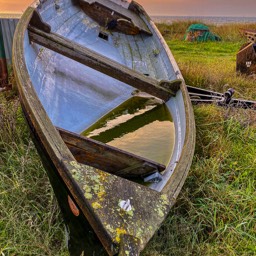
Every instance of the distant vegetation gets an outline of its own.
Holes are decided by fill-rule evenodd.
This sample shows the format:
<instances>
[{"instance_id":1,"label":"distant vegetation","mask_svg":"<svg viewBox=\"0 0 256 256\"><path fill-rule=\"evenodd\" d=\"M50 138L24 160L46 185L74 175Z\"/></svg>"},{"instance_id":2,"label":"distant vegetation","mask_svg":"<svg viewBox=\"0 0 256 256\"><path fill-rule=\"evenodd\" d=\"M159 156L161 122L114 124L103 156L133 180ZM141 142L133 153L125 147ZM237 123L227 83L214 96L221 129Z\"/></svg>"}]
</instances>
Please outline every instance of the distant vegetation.
<instances>
[{"instance_id":1,"label":"distant vegetation","mask_svg":"<svg viewBox=\"0 0 256 256\"><path fill-rule=\"evenodd\" d=\"M252 29L256 30L256 25L252 23L253 24L225 24L217 26L213 24L207 24L207 25L212 32L220 36L224 42L235 42L240 43L245 42L245 38L243 35L242 29ZM195 23L201 23L201 21L199 20L195 20L193 21L175 21L171 24L169 24L161 23L157 24L158 28L166 40L183 40L185 33L189 26Z\"/></svg>"},{"instance_id":2,"label":"distant vegetation","mask_svg":"<svg viewBox=\"0 0 256 256\"><path fill-rule=\"evenodd\" d=\"M256 255L256 234L255 223L256 195L255 191L256 171L256 112L247 110L225 109L214 106L207 106L199 105L194 107L197 132L196 150L192 168L176 204L167 219L143 252L142 256L231 255ZM15 92L0 93L0 201L0 255L53 255L64 256L68 255L65 240L64 227L60 212L46 174L33 144L23 116L18 98ZM187 28L192 22L179 22L171 25L159 24L159 28L165 37L181 69L187 84L219 91L223 91L231 87L235 88L237 97L256 99L256 80L235 73L235 63L236 53L245 41L239 30L245 25L236 25L210 26L212 31L222 37L222 42L191 43L183 41L183 37ZM246 28L256 28L256 23Z\"/></svg>"}]
</instances>

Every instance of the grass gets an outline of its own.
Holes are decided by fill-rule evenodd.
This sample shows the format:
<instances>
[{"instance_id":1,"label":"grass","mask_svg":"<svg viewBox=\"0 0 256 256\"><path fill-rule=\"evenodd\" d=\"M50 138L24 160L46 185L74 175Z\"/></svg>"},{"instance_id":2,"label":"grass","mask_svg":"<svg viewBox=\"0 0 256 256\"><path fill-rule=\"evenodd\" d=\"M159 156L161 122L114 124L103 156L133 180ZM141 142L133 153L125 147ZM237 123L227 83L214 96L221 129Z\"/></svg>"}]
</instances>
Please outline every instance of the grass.
<instances>
[{"instance_id":1,"label":"grass","mask_svg":"<svg viewBox=\"0 0 256 256\"><path fill-rule=\"evenodd\" d=\"M255 111L227 109L222 109L213 105L207 106L194 106L197 134L196 149L190 173L176 204L166 221L144 252L143 256L165 255L256 255L256 218L255 214L256 202L255 184L256 180L256 115ZM160 25L160 30L168 35L166 39L180 67L187 84L219 91L224 91L230 87L235 88L237 97L256 98L255 80L236 73L235 69L236 53L244 42L238 29L239 25L227 25L216 28L223 39L222 42L193 43L181 41L182 36L180 31L184 30L184 23L180 24L183 29L179 29L179 23L167 26ZM226 34L232 31L231 35Z\"/></svg>"},{"instance_id":2,"label":"grass","mask_svg":"<svg viewBox=\"0 0 256 256\"><path fill-rule=\"evenodd\" d=\"M196 151L190 173L175 206L162 226L141 255L146 256L206 255L256 255L256 218L255 214L256 204L255 182L256 159L256 111L227 109L220 108L213 105L199 105L194 107L197 132ZM13 92L8 92L0 95L0 209L0 255L68 255L65 244L64 225L53 193L42 165L32 142L25 122L22 113L17 95ZM188 25L187 21L170 25L160 24L159 28L164 35L181 69L187 84L223 91L229 87L236 88L236 97L256 98L255 80L235 73L235 54L244 41L239 31L240 25L210 26L213 30L223 38L223 42L189 43L181 40Z\"/></svg>"},{"instance_id":3,"label":"grass","mask_svg":"<svg viewBox=\"0 0 256 256\"><path fill-rule=\"evenodd\" d=\"M236 73L236 53L240 49L241 44L237 42L215 42L199 43L183 42L176 40L167 41L169 46L173 51L177 60L178 60L181 71L186 80L187 84L194 86L205 88L208 88L222 92L230 87L234 88L238 97L242 97L254 99L256 98L255 81L241 74Z\"/></svg>"},{"instance_id":4,"label":"grass","mask_svg":"<svg viewBox=\"0 0 256 256\"><path fill-rule=\"evenodd\" d=\"M163 226L147 248L144 255L249 255L256 255L256 250L255 246L256 238L255 214L256 202L255 186L256 176L256 163L255 156L256 154L255 119L253 127L248 125L250 118L245 123L247 113L228 113L228 110L220 109L214 106L198 106L194 108L195 114L197 133L196 150L192 167L188 178L176 204Z\"/></svg>"},{"instance_id":5,"label":"grass","mask_svg":"<svg viewBox=\"0 0 256 256\"><path fill-rule=\"evenodd\" d=\"M0 95L0 121L1 125L0 136L0 214L0 255L61 255L64 250L63 227L62 221L56 201L42 165L29 134L28 128L25 122L17 96L7 93L8 99L4 95Z\"/></svg>"}]
</instances>

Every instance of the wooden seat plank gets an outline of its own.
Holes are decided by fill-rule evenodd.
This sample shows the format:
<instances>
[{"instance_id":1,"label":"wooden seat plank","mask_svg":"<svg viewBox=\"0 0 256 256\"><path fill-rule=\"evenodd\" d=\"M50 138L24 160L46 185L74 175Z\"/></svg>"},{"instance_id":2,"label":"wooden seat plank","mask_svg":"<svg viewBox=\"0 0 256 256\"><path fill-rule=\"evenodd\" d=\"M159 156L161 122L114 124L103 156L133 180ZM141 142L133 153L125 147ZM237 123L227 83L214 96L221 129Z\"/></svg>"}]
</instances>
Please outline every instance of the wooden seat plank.
<instances>
[{"instance_id":1,"label":"wooden seat plank","mask_svg":"<svg viewBox=\"0 0 256 256\"><path fill-rule=\"evenodd\" d=\"M78 162L92 166L96 168L119 176L128 178L145 176L157 172L161 172L165 170L166 166L155 162L133 154L116 148L80 135L64 130L60 128L57 128L63 140L66 144Z\"/></svg>"},{"instance_id":2,"label":"wooden seat plank","mask_svg":"<svg viewBox=\"0 0 256 256\"><path fill-rule=\"evenodd\" d=\"M175 96L182 82L181 80L167 81L160 81L160 82L155 79L146 76L117 62L112 60L74 42L54 33L48 33L35 27L29 26L29 33L30 41L34 42L47 48L94 69L129 85L135 88L166 101L170 100L170 97Z\"/></svg>"}]
</instances>

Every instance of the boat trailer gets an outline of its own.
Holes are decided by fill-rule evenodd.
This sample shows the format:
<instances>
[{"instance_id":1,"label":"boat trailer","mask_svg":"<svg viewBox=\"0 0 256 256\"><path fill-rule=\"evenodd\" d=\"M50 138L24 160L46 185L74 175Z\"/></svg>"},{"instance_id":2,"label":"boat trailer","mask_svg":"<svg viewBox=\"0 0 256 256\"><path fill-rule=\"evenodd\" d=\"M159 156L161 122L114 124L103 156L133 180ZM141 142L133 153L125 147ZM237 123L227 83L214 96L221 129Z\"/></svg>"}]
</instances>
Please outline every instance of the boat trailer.
<instances>
[{"instance_id":1,"label":"boat trailer","mask_svg":"<svg viewBox=\"0 0 256 256\"><path fill-rule=\"evenodd\" d=\"M233 98L235 91L233 88L229 88L226 92L222 93L216 92L209 90L199 88L190 86L187 85L187 87L191 101L194 104L198 104L202 103L207 104L215 104L218 106L226 107L230 107L246 109L251 109L256 110L256 101L252 101L248 100L240 99Z\"/></svg>"}]
</instances>

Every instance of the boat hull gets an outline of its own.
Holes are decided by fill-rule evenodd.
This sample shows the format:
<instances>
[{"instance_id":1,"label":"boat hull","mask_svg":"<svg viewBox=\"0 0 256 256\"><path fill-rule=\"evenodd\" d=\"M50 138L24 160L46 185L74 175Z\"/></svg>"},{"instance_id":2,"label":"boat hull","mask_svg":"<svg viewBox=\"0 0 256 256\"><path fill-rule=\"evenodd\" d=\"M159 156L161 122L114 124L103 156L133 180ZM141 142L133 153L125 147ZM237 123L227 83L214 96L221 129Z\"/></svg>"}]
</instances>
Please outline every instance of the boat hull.
<instances>
[{"instance_id":1,"label":"boat hull","mask_svg":"<svg viewBox=\"0 0 256 256\"><path fill-rule=\"evenodd\" d=\"M39 6L35 5L27 9L19 23L15 34L13 50L13 64L22 106L40 154L46 167L49 178L53 187L66 223L70 232L70 238L69 247L71 255L80 255L83 251L85 255L115 255L125 253L129 244L132 255L138 255L143 249L166 217L171 207L174 203L184 183L192 161L195 141L195 131L193 111L186 87L177 65L168 47L153 23L139 6L135 7L161 47L162 64L157 65L159 60L155 59L154 69L149 69L149 73L157 80L170 80L181 79L182 83L174 96L165 103L173 117L175 126L176 140L173 153L162 177L162 182L147 187L128 180L90 167L77 162L74 156L65 143L55 126L59 126L72 132L78 133L101 117L108 110L103 107L111 109L130 97L134 89L129 85L119 81L115 81L107 75L78 65L73 62L68 68L63 65L64 59L47 51L30 42L28 29L31 19L37 9L45 21L54 14L62 16L61 7L67 7L68 11L78 10L77 5L73 6L73 1L66 0L61 2L63 5L57 7L53 1L46 1ZM99 98L99 102L106 99L112 104L103 105L102 112L93 113L88 107L88 113L82 113L89 117L84 121L75 123L72 117L79 121L82 112L80 108L72 112L82 102L89 103L79 98L72 99L74 92L63 95L63 87L73 85L72 81L76 80L76 90L85 95L79 86L80 82L76 78L78 73L72 74L70 70L81 70L82 74L90 74L85 81L93 82L92 77L96 78L96 84L107 83L114 84L114 89L110 89L103 99ZM56 76L60 86L50 79L54 76L49 76L54 60L74 79L62 82L63 73L58 72ZM105 54L116 61L122 61L110 50ZM60 106L54 95L65 99L69 94L72 100L62 101ZM151 41L150 35L142 35L143 40L147 39ZM143 74L144 65L139 65L138 69ZM63 113L68 113L68 118L63 121ZM121 63L129 67L134 62ZM92 95L97 99L98 92L94 91ZM160 70L164 66L165 74ZM163 60L168 61L168 65L164 64ZM56 24L64 20L56 20ZM94 50L98 48L96 43ZM108 99L114 96L113 100ZM87 20L82 24L87 24ZM87 109L85 104L83 109ZM74 106L72 111L70 106Z\"/></svg>"},{"instance_id":2,"label":"boat hull","mask_svg":"<svg viewBox=\"0 0 256 256\"><path fill-rule=\"evenodd\" d=\"M59 176L59 172L44 146L41 141L39 136L33 126L32 121L26 110L22 104L22 107L26 120L31 132L31 136L41 159L52 187L62 214L66 230L66 239L68 242L68 248L70 255L75 256L85 255L86 256L96 255L103 256L107 256L108 254L92 228L88 221L84 215L75 215L72 211L69 203L67 198L72 197L66 185L63 181L63 179ZM77 208L80 213L81 210Z\"/></svg>"}]
</instances>

